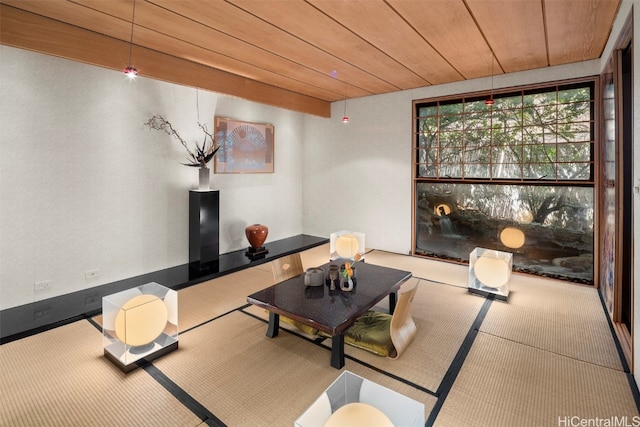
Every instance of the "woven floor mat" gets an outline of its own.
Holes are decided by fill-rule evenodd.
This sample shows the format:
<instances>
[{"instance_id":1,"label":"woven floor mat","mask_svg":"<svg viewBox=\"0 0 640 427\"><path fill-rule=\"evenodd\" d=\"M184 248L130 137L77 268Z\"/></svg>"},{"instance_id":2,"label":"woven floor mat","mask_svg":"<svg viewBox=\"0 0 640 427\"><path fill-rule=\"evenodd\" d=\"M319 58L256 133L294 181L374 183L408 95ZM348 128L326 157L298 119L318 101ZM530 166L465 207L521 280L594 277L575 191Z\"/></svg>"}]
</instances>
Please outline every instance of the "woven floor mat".
<instances>
[{"instance_id":1,"label":"woven floor mat","mask_svg":"<svg viewBox=\"0 0 640 427\"><path fill-rule=\"evenodd\" d=\"M412 316L418 329L416 335L411 343L398 359L388 359L355 347L345 346L345 353L357 359L383 370L396 373L412 382L433 392L437 390L444 376L460 348L484 301L483 299L467 293L466 289L420 280L412 308ZM381 308L388 310L388 302L383 300ZM327 345L331 345L329 340Z\"/></svg>"},{"instance_id":2,"label":"woven floor mat","mask_svg":"<svg viewBox=\"0 0 640 427\"><path fill-rule=\"evenodd\" d=\"M246 296L274 284L271 263L269 262L193 286L184 289L179 292L179 327L181 331L186 330L223 314L236 308L246 304ZM301 252L304 269L319 265L328 260L329 254L328 244Z\"/></svg>"},{"instance_id":3,"label":"woven floor mat","mask_svg":"<svg viewBox=\"0 0 640 427\"><path fill-rule=\"evenodd\" d=\"M492 305L480 329L483 332L587 362L620 370L622 366L609 325L596 289L592 287L565 283L554 280L521 275L512 275L510 292L508 303L495 301Z\"/></svg>"},{"instance_id":4,"label":"woven floor mat","mask_svg":"<svg viewBox=\"0 0 640 427\"><path fill-rule=\"evenodd\" d=\"M378 250L374 250L366 254L365 262L388 267L404 270L411 271L414 277L422 278L437 282L443 283L466 288L469 282L469 271L468 266L449 263L417 257L386 252Z\"/></svg>"},{"instance_id":5,"label":"woven floor mat","mask_svg":"<svg viewBox=\"0 0 640 427\"><path fill-rule=\"evenodd\" d=\"M262 268L251 268L217 278L179 291L179 329L183 331L221 315L245 304L247 295L267 287L273 284L273 277L270 269L261 265Z\"/></svg>"},{"instance_id":6,"label":"woven floor mat","mask_svg":"<svg viewBox=\"0 0 640 427\"><path fill-rule=\"evenodd\" d=\"M605 425L603 419L621 418L626 416L629 424L639 415L635 405L626 374L622 372L576 360L493 336L479 333L452 388L441 409L434 425L438 427L461 426L495 427L530 426L589 425L586 420L600 418L600 425ZM628 424L609 424L614 425L632 425Z\"/></svg>"},{"instance_id":7,"label":"woven floor mat","mask_svg":"<svg viewBox=\"0 0 640 427\"><path fill-rule=\"evenodd\" d=\"M188 287L178 291L178 325L180 333L246 304L246 296L273 284L273 278L270 266L259 265L253 268L247 269ZM102 315L92 318L98 325L102 325Z\"/></svg>"},{"instance_id":8,"label":"woven floor mat","mask_svg":"<svg viewBox=\"0 0 640 427\"><path fill-rule=\"evenodd\" d=\"M126 375L104 357L101 333L87 321L80 321L0 346L0 426L144 426L175 426L198 425L201 421L142 369L135 370Z\"/></svg>"},{"instance_id":9,"label":"woven floor mat","mask_svg":"<svg viewBox=\"0 0 640 427\"><path fill-rule=\"evenodd\" d=\"M229 426L290 426L304 411L342 372L329 366L330 352L317 345L285 331L272 339L265 336L266 324L242 312L236 311L193 330L181 337L179 350L156 361L154 365ZM380 373L348 360L345 369L424 403L428 415L436 399L430 395Z\"/></svg>"}]
</instances>

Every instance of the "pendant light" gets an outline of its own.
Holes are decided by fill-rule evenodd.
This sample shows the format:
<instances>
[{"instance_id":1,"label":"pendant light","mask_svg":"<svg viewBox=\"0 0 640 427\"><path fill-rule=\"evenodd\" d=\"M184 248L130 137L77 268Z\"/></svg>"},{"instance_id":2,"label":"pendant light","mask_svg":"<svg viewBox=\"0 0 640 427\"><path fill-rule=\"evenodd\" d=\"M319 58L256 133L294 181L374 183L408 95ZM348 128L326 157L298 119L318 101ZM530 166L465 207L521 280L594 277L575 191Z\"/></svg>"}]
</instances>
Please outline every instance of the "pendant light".
<instances>
[{"instance_id":1,"label":"pendant light","mask_svg":"<svg viewBox=\"0 0 640 427\"><path fill-rule=\"evenodd\" d=\"M347 115L346 109L347 93L347 85L345 81L345 88L344 107L344 113L342 118L342 122L345 124L348 124L350 120L348 116Z\"/></svg>"},{"instance_id":2,"label":"pendant light","mask_svg":"<svg viewBox=\"0 0 640 427\"><path fill-rule=\"evenodd\" d=\"M491 90L489 98L485 100L485 105L489 106L493 106L494 105L493 92L493 88L494 68L494 57L492 52L491 61Z\"/></svg>"},{"instance_id":3,"label":"pendant light","mask_svg":"<svg viewBox=\"0 0 640 427\"><path fill-rule=\"evenodd\" d=\"M137 69L131 65L132 54L133 36L134 29L135 9L136 4L134 0L133 1L131 29L130 45L129 54L129 59L128 66L124 70L125 75L132 79L136 77L138 73Z\"/></svg>"}]
</instances>

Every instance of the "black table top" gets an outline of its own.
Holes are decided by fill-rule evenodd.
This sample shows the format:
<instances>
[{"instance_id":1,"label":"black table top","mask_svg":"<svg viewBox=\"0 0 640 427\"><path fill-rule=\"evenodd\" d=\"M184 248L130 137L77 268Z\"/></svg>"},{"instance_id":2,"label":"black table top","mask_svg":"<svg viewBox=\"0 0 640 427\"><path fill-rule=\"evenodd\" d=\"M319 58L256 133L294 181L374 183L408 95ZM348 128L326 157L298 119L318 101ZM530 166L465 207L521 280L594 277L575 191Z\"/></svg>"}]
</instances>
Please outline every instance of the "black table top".
<instances>
[{"instance_id":1,"label":"black table top","mask_svg":"<svg viewBox=\"0 0 640 427\"><path fill-rule=\"evenodd\" d=\"M398 290L402 284L412 276L411 272L359 262L356 266L356 277L354 281L354 287L352 291L342 291L336 283L336 290L330 290L328 278L321 286L304 286L304 274L284 281L252 294L247 297L248 302L314 327L333 336L344 331L360 316L388 295ZM327 273L329 263L319 266Z\"/></svg>"}]
</instances>

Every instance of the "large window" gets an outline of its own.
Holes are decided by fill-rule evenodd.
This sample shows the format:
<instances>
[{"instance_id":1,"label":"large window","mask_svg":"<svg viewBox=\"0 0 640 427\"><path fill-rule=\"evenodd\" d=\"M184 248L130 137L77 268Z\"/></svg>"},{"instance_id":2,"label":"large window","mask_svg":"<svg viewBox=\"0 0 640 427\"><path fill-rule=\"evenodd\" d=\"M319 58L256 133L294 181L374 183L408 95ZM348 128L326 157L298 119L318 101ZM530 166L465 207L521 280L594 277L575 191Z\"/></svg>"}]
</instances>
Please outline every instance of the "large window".
<instances>
[{"instance_id":1,"label":"large window","mask_svg":"<svg viewBox=\"0 0 640 427\"><path fill-rule=\"evenodd\" d=\"M414 102L415 110L415 225L414 254L468 262L469 253L477 246L513 252L515 269L528 272L593 284L593 236L594 208L593 198L595 141L594 80L497 94L493 96L493 105L484 101L488 98L475 96Z\"/></svg>"}]
</instances>

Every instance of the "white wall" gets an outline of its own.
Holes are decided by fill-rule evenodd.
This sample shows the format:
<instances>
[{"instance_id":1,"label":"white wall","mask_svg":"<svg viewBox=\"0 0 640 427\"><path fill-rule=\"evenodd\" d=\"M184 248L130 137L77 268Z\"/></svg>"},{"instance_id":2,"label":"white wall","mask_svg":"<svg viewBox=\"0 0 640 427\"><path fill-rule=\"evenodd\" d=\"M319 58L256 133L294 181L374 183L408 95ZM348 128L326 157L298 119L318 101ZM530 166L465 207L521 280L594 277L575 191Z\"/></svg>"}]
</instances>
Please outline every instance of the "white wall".
<instances>
[{"instance_id":1,"label":"white wall","mask_svg":"<svg viewBox=\"0 0 640 427\"><path fill-rule=\"evenodd\" d=\"M0 310L188 262L188 189L197 187L198 169L180 165L185 159L183 146L165 134L142 126L155 113L165 114L185 140L201 142L203 135L197 125L196 90L141 77L131 82L121 73L0 45ZM275 174L212 175L212 187L221 191L220 236L221 254L248 246L243 230L247 224L262 223L270 227L268 242L302 233L302 169L301 164L302 114L199 90L200 121L213 130L213 115L275 124ZM34 293L34 282L51 280L52 291ZM100 269L100 278L85 280L85 271Z\"/></svg>"},{"instance_id":2,"label":"white wall","mask_svg":"<svg viewBox=\"0 0 640 427\"><path fill-rule=\"evenodd\" d=\"M411 249L411 211L412 177L411 157L412 137L412 100L491 89L491 78L484 78L460 82L355 99L347 101L347 113L351 120L349 124L341 123L345 103L337 102L332 105L332 118L328 119L306 116L304 125L303 176L304 182L303 205L303 228L308 235L329 235L333 230L350 229L366 233L365 246L400 253L409 253ZM600 61L595 60L561 66L503 75L494 77L494 88L499 88L596 75L600 73Z\"/></svg>"}]
</instances>

